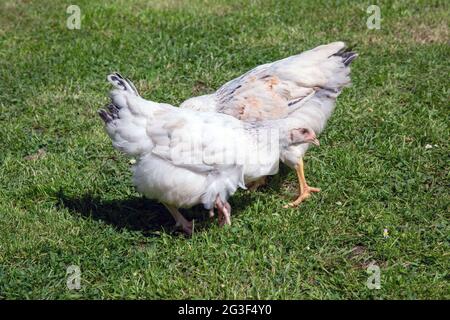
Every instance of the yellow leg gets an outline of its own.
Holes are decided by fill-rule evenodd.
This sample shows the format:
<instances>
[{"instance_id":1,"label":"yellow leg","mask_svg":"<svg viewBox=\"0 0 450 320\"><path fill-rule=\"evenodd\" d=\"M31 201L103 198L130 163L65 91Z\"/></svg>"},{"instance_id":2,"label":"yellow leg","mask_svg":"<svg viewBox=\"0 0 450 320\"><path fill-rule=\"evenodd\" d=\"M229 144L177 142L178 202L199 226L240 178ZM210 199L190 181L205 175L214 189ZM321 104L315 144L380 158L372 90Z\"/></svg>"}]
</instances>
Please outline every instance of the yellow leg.
<instances>
[{"instance_id":1,"label":"yellow leg","mask_svg":"<svg viewBox=\"0 0 450 320\"><path fill-rule=\"evenodd\" d=\"M307 183L305 178L304 171L304 167L303 158L300 158L296 168L299 186L299 194L296 200L295 200L287 205L284 206L284 208L295 207L299 205L303 201L311 196L311 192L318 192L321 190L318 188L310 187Z\"/></svg>"}]
</instances>

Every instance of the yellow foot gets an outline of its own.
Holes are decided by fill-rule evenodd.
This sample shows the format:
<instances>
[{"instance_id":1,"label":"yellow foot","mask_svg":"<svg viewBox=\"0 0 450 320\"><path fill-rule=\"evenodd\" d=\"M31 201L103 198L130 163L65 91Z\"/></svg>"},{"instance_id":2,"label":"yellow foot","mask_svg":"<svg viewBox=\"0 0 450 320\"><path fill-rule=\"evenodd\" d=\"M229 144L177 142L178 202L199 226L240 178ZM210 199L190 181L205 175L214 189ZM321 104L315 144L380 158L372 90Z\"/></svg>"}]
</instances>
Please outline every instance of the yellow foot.
<instances>
[{"instance_id":1,"label":"yellow foot","mask_svg":"<svg viewBox=\"0 0 450 320\"><path fill-rule=\"evenodd\" d=\"M305 185L303 192L299 195L297 199L282 207L285 208L289 208L296 207L305 200L311 196L311 193L316 192L320 192L320 190L321 189L312 187L306 186Z\"/></svg>"}]
</instances>

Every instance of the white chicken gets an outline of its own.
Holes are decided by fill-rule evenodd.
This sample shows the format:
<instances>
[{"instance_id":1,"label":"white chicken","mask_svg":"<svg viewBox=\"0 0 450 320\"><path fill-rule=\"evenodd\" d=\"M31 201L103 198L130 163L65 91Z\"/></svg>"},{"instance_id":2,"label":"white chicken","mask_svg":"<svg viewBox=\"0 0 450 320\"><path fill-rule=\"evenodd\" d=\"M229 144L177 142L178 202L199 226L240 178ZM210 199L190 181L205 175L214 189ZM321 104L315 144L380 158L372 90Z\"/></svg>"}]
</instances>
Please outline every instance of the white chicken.
<instances>
[{"instance_id":1,"label":"white chicken","mask_svg":"<svg viewBox=\"0 0 450 320\"><path fill-rule=\"evenodd\" d=\"M350 63L357 57L356 53L347 51L344 42L335 42L274 62L259 66L239 77L226 83L214 93L197 97L191 98L182 103L180 107L186 109L223 113L244 121L260 121L272 119L281 119L286 117L296 121L297 126L312 128L316 134L320 134L325 126L334 109L336 100L342 89L350 84ZM317 192L321 189L311 187L307 184L304 174L303 157L308 148L308 144L285 146L281 153L280 160L296 171L299 183L299 196L285 207L294 207L310 196L311 192Z\"/></svg>"},{"instance_id":2,"label":"white chicken","mask_svg":"<svg viewBox=\"0 0 450 320\"><path fill-rule=\"evenodd\" d=\"M150 198L162 202L173 216L178 227L188 234L192 234L192 223L185 219L178 209L191 207L200 203L214 215L214 207L218 210L219 224L231 224L230 216L231 208L227 200L239 187L245 188L245 183L277 172L280 151L290 145L305 143L318 143L314 131L309 128L296 126L295 122L290 119L256 122L244 122L228 115L219 113L199 112L177 108L167 104L153 102L141 98L132 82L116 73L108 76L108 80L115 88L111 93L111 102L106 109L99 110L100 117L104 120L106 130L115 148L137 158L133 168L133 182L139 192Z\"/></svg>"}]
</instances>

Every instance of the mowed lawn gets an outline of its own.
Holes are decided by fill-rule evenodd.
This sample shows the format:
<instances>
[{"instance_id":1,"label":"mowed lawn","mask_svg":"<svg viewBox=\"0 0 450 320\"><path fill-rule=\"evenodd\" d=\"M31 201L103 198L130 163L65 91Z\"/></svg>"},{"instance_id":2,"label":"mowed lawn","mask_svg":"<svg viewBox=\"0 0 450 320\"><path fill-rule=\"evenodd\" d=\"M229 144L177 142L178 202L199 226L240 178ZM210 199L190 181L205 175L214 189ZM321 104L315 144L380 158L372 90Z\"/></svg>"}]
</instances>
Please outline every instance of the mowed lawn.
<instances>
[{"instance_id":1,"label":"mowed lawn","mask_svg":"<svg viewBox=\"0 0 450 320\"><path fill-rule=\"evenodd\" d=\"M68 1L0 0L0 299L126 298L249 299L410 299L449 298L449 70L449 9L447 1L404 1L379 3L382 17L381 30L369 30L366 25L368 2L360 1L143 1L76 1L82 12L81 30L69 30L66 26ZM311 148L305 159L307 180L323 190L296 209L282 209L296 193L296 175L283 166L279 175L271 178L269 185L253 193L242 190L230 199L233 207L232 227L221 228L200 208L183 211L190 218L195 218L195 234L191 239L173 231L173 220L160 204L141 197L132 186L129 160L113 149L96 111L107 102L109 86L104 77L115 70L132 79L145 98L178 105L190 96L211 92L227 81L256 66L336 40L346 41L360 56L352 65L353 86L339 96L336 111L321 138L321 147ZM81 268L81 290L68 290L66 268L72 264ZM381 288L377 290L367 288L367 268L373 263L381 269Z\"/></svg>"}]
</instances>

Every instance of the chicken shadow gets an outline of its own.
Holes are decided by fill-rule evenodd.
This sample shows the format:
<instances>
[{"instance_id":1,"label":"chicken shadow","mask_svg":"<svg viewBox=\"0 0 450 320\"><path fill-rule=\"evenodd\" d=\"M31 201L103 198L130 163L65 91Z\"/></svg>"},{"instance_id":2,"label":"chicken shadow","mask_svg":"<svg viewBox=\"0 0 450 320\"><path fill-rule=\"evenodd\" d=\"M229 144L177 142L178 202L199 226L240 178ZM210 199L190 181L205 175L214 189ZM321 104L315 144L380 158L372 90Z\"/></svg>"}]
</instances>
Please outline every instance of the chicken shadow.
<instances>
[{"instance_id":1,"label":"chicken shadow","mask_svg":"<svg viewBox=\"0 0 450 320\"><path fill-rule=\"evenodd\" d=\"M170 214L162 204L148 199L142 196L131 196L127 199L107 200L97 196L87 193L80 197L71 197L60 190L56 196L58 203L58 207L68 209L71 213L82 217L104 222L118 230L126 229L127 230L140 232L146 236L159 236L161 232L170 233L178 232L174 227L175 222ZM270 178L268 185L259 189L257 193L247 191L243 191L238 197L231 197L230 201L232 208L232 217L237 216L262 194L280 189L281 184L289 170L285 168L280 170L281 174ZM199 205L187 210L181 210L182 214L189 220L195 219L196 227L196 232L202 232L207 230L213 223L217 223L216 218L210 219L207 212L202 205Z\"/></svg>"},{"instance_id":2,"label":"chicken shadow","mask_svg":"<svg viewBox=\"0 0 450 320\"><path fill-rule=\"evenodd\" d=\"M147 236L157 236L159 231L166 232L173 229L173 220L163 205L148 200L142 197L133 196L126 199L110 200L104 200L99 197L86 194L78 198L68 196L60 191L57 196L59 207L68 209L72 214L83 217L103 222L114 227L115 229L120 230L125 229L140 232Z\"/></svg>"},{"instance_id":3,"label":"chicken shadow","mask_svg":"<svg viewBox=\"0 0 450 320\"><path fill-rule=\"evenodd\" d=\"M181 231L174 229L175 221L165 207L161 204L139 196L132 196L126 199L110 200L105 200L99 197L86 194L81 197L69 197L61 191L57 195L58 203L58 207L67 209L73 214L77 216L102 222L112 226L118 230L127 230L141 232L144 236L153 237L159 236L162 233L178 233ZM188 210L181 210L182 214L189 220L195 219L196 227L196 232L201 232L206 231L211 224L217 223L216 218L210 219L207 212L201 204ZM241 203L239 210L246 206Z\"/></svg>"}]
</instances>

